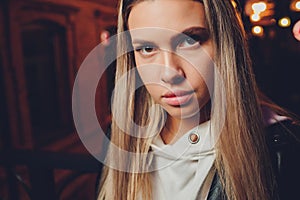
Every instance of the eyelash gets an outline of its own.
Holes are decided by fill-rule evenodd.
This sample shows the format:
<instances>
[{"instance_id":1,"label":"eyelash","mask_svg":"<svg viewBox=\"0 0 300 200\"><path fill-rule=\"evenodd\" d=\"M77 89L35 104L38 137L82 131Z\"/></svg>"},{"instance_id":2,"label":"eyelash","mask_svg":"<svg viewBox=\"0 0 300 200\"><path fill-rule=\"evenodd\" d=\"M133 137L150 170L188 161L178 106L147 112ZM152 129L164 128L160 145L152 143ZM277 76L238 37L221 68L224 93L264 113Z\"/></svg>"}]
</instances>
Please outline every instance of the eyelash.
<instances>
[{"instance_id":1,"label":"eyelash","mask_svg":"<svg viewBox=\"0 0 300 200\"><path fill-rule=\"evenodd\" d=\"M185 35L177 42L176 47L185 48L195 47L199 45L200 45L201 42L200 37L201 36L195 35L191 35L189 36ZM187 47L182 47L181 45L186 42L187 42L189 46Z\"/></svg>"},{"instance_id":2,"label":"eyelash","mask_svg":"<svg viewBox=\"0 0 300 200\"><path fill-rule=\"evenodd\" d=\"M153 45L144 44L144 45L139 46L134 49L137 53L138 52L143 55L148 56L152 54L153 54L153 50L155 50L158 48ZM143 50L144 52L147 48L152 49L150 53L147 53L143 52Z\"/></svg>"}]
</instances>

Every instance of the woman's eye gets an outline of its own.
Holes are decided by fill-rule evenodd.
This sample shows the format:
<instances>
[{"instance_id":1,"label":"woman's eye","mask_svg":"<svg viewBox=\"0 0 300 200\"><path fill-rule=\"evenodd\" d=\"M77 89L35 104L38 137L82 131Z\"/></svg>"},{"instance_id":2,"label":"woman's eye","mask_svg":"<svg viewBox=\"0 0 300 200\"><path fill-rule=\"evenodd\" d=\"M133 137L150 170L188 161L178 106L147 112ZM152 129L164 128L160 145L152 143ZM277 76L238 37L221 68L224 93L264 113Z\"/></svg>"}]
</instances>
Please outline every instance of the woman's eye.
<instances>
[{"instance_id":1,"label":"woman's eye","mask_svg":"<svg viewBox=\"0 0 300 200\"><path fill-rule=\"evenodd\" d=\"M179 43L178 47L180 48L184 48L195 47L199 45L200 47L200 42L190 37L187 37L183 39L182 42Z\"/></svg>"},{"instance_id":2,"label":"woman's eye","mask_svg":"<svg viewBox=\"0 0 300 200\"><path fill-rule=\"evenodd\" d=\"M155 47L151 46L140 46L142 47L137 47L135 50L143 55L148 56L146 55L150 55L154 53L155 53L156 49Z\"/></svg>"}]
</instances>

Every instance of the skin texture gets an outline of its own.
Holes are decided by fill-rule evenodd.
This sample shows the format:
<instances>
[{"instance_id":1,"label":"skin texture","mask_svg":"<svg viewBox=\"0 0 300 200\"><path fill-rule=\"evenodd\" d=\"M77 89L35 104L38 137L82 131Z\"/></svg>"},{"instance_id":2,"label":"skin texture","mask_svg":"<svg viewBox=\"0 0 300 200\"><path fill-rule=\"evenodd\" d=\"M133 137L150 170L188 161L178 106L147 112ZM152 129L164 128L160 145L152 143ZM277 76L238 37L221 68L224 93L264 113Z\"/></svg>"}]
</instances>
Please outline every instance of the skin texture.
<instances>
[{"instance_id":1,"label":"skin texture","mask_svg":"<svg viewBox=\"0 0 300 200\"><path fill-rule=\"evenodd\" d=\"M207 28L203 5L201 3L187 0L178 1L170 0L156 0L154 1L144 1L134 6L129 16L128 23L129 30L131 34L132 43L138 72L152 98L165 109L168 115L166 125L161 134L162 138L165 143L173 143L187 131L200 123L201 109L207 104L210 99L210 93L213 86L213 46Z\"/></svg>"}]
</instances>

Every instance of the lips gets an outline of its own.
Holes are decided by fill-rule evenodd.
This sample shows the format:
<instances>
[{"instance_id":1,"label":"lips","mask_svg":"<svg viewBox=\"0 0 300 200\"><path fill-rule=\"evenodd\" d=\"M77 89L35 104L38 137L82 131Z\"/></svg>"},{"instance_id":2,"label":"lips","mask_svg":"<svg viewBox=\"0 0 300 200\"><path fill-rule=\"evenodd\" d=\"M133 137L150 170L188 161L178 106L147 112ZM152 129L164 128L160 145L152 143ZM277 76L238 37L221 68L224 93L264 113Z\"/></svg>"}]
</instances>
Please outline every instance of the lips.
<instances>
[{"instance_id":1,"label":"lips","mask_svg":"<svg viewBox=\"0 0 300 200\"><path fill-rule=\"evenodd\" d=\"M176 90L174 91L165 93L162 97L162 101L167 104L173 106L180 106L184 105L192 98L193 92L194 91L186 91L180 90Z\"/></svg>"}]
</instances>

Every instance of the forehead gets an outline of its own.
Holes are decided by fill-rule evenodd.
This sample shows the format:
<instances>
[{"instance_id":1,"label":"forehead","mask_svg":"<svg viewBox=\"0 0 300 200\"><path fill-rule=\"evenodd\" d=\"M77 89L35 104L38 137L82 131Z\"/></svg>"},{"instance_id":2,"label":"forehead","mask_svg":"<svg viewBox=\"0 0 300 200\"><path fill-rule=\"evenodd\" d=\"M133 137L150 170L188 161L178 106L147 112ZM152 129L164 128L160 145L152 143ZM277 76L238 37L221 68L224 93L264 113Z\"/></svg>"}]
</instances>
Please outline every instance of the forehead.
<instances>
[{"instance_id":1,"label":"forehead","mask_svg":"<svg viewBox=\"0 0 300 200\"><path fill-rule=\"evenodd\" d=\"M181 32L183 30L189 27L206 27L206 22L205 18L204 7L202 3L190 0L155 0L153 1L147 0L136 4L133 6L128 19L128 26L129 30L134 29L146 28L153 27L172 30Z\"/></svg>"}]
</instances>

